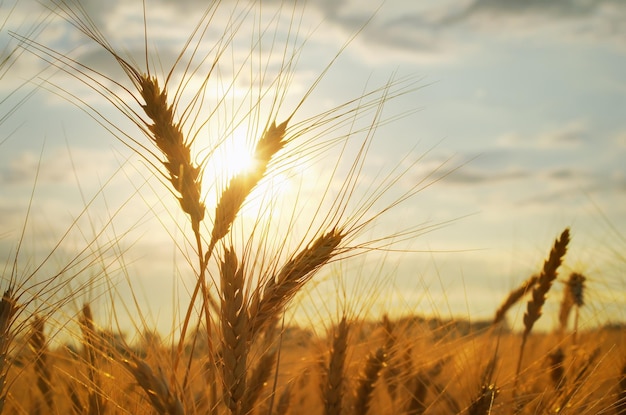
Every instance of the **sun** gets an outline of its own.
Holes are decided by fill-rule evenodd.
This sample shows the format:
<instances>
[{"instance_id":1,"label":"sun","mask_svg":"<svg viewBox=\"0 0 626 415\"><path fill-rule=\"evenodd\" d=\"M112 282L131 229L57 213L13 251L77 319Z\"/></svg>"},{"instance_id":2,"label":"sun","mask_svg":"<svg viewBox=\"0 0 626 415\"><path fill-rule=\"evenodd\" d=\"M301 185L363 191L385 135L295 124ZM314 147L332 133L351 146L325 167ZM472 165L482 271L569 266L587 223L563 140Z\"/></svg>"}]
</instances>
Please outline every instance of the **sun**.
<instances>
[{"instance_id":1,"label":"sun","mask_svg":"<svg viewBox=\"0 0 626 415\"><path fill-rule=\"evenodd\" d=\"M245 128L241 127L231 132L221 140L219 144L213 149L204 166L203 183L216 185L217 189L226 185L235 177L242 174L253 173L257 166L254 155L254 143L248 138L248 134Z\"/></svg>"},{"instance_id":2,"label":"sun","mask_svg":"<svg viewBox=\"0 0 626 415\"><path fill-rule=\"evenodd\" d=\"M241 128L235 130L222 145L219 150L220 154L217 158L217 162L221 164L216 170L229 180L237 175L253 172L256 167L253 146L247 138L245 129Z\"/></svg>"}]
</instances>

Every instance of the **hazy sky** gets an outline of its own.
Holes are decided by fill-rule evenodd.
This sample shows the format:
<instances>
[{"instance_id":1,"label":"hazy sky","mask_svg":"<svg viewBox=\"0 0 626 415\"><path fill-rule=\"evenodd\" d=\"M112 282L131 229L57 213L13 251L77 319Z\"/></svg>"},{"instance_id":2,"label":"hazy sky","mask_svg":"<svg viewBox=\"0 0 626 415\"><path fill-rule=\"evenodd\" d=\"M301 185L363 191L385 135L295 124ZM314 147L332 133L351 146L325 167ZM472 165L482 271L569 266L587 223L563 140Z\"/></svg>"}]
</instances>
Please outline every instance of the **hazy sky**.
<instances>
[{"instance_id":1,"label":"hazy sky","mask_svg":"<svg viewBox=\"0 0 626 415\"><path fill-rule=\"evenodd\" d=\"M406 115L377 130L362 179L363 193L379 172L389 172L406 156L425 154L424 159L396 185L402 192L421 180L435 183L381 219L373 234L397 231L408 226L447 224L412 240L407 246L420 253L387 253L385 269L380 256L370 255L343 270L333 267L321 275L343 272L360 281L353 293L379 291L378 306L481 318L491 316L508 291L539 269L555 238L566 227L571 227L573 238L561 279L574 270L589 276L586 322L625 319L626 174L626 2L619 0L564 0L560 2L503 0L426 1L388 0L364 26L377 9L363 7L363 1L322 0L295 8L293 26L291 1L276 15L280 1L268 1L249 9L213 79L217 85L230 85L238 59L249 59L226 96L241 101L254 76L251 66L264 61L267 82L280 66L267 47L273 41L279 57L288 42L301 46L285 105L278 117L285 116L346 41L357 34L295 117L297 121L332 108L390 80L410 76L419 88L387 103L382 118ZM190 228L164 186L150 176L150 168L79 107L91 106L125 131L141 140L146 139L96 92L43 60L32 44L5 62L0 73L0 249L2 260L12 261L33 187L35 192L18 274L28 276L76 217L77 222L48 265L57 271L89 243L81 262L70 273L81 271L71 284L73 290L88 276L106 286L103 267L129 306L128 280L140 300L153 304L148 319L165 328L171 323L172 298L189 287L192 277L171 239L183 241ZM118 80L121 73L105 53L59 17L52 16L37 1L0 2L0 58L8 55L18 41L8 33L22 34ZM206 2L146 0L150 57L155 73L162 74L171 64L203 12ZM117 51L142 63L144 40L140 1L89 1L83 2L86 11ZM230 16L238 21L246 5L223 0L199 50L201 57L222 37ZM288 184L286 192L314 193L329 175L323 157L297 183ZM269 26L260 57L247 55L259 32L259 21ZM322 298L337 287L320 285L311 297ZM207 190L208 215L213 213L215 188ZM244 113L228 103L218 116ZM94 289L77 300L96 299L103 290ZM102 263L91 263L90 252L104 252ZM381 287L371 285L384 278L394 281ZM556 321L555 313L546 313L546 324ZM107 84L114 92L128 98L120 88ZM189 92L201 77L192 77Z\"/></svg>"}]
</instances>

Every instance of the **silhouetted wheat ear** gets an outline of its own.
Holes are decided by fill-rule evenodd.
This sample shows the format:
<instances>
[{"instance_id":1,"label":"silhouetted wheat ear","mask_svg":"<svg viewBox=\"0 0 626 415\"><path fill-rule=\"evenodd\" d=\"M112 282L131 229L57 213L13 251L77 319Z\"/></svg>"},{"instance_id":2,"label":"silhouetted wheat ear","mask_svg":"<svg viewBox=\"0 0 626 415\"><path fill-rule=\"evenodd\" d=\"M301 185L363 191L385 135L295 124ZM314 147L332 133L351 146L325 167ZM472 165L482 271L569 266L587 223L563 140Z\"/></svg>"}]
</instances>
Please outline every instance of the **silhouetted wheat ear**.
<instances>
[{"instance_id":1,"label":"silhouetted wheat ear","mask_svg":"<svg viewBox=\"0 0 626 415\"><path fill-rule=\"evenodd\" d=\"M246 381L248 350L248 322L247 307L244 292L244 273L243 266L239 266L238 260L232 248L224 250L224 257L221 263L220 271L221 293L221 309L220 313L222 334L222 357L223 361L222 372L225 404L233 415L243 414L243 399L246 389Z\"/></svg>"},{"instance_id":2,"label":"silhouetted wheat ear","mask_svg":"<svg viewBox=\"0 0 626 415\"><path fill-rule=\"evenodd\" d=\"M309 246L305 248L286 263L275 276L266 281L253 292L249 307L250 319L250 338L254 338L267 324L275 320L277 315L281 314L288 303L305 284L311 279L315 272L337 254L337 250L345 235L340 229L335 228L320 236Z\"/></svg>"},{"instance_id":3,"label":"silhouetted wheat ear","mask_svg":"<svg viewBox=\"0 0 626 415\"><path fill-rule=\"evenodd\" d=\"M514 390L514 395L518 393L517 387L519 380L523 358L524 350L528 337L535 323L540 317L542 313L542 309L546 299L546 295L550 289L554 280L557 278L557 270L560 265L565 254L570 240L569 228L566 228L555 242L553 247L550 252L548 259L544 262L542 271L536 284L532 291L532 295L531 299L527 304L527 309L523 317L524 329L517 366Z\"/></svg>"},{"instance_id":4,"label":"silhouetted wheat ear","mask_svg":"<svg viewBox=\"0 0 626 415\"><path fill-rule=\"evenodd\" d=\"M550 289L554 280L557 278L557 270L560 265L565 254L570 240L569 228L566 228L562 233L559 239L556 240L547 260L544 262L543 269L536 285L532 291L532 297L527 305L527 309L523 319L525 329L524 334L526 337L534 325L541 315L542 309L546 299L546 295Z\"/></svg>"},{"instance_id":5,"label":"silhouetted wheat ear","mask_svg":"<svg viewBox=\"0 0 626 415\"><path fill-rule=\"evenodd\" d=\"M510 292L508 296L496 312L494 319L492 324L495 325L503 321L509 309L524 297L533 287L537 282L540 276L536 275L533 275L520 286L516 289Z\"/></svg>"},{"instance_id":6,"label":"silhouetted wheat ear","mask_svg":"<svg viewBox=\"0 0 626 415\"><path fill-rule=\"evenodd\" d=\"M201 200L201 184L200 167L194 165L191 161L191 153L190 146L185 140L179 124L174 121L174 110L173 105L168 103L167 91L160 89L157 78L147 75L142 75L138 82L138 89L145 103L142 107L147 116L154 122L148 126L154 142L167 159L163 163L169 174L170 181L175 190L180 194L179 200L182 210L190 216L194 231L198 231L199 223L204 219L205 207Z\"/></svg>"},{"instance_id":7,"label":"silhouetted wheat ear","mask_svg":"<svg viewBox=\"0 0 626 415\"><path fill-rule=\"evenodd\" d=\"M270 126L263 134L256 146L254 156L253 156L256 163L254 170L241 172L231 179L225 190L223 191L216 207L214 222L208 254L212 251L212 247L228 233L238 213L243 205L245 200L259 182L265 175L272 157L284 147L285 143L285 136L288 120L277 126L274 121Z\"/></svg>"},{"instance_id":8,"label":"silhouetted wheat ear","mask_svg":"<svg viewBox=\"0 0 626 415\"><path fill-rule=\"evenodd\" d=\"M47 407L50 412L54 412L54 392L52 388L52 376L48 360L49 354L46 337L44 332L45 320L43 317L35 315L31 324L31 332L29 344L35 356L35 370L37 377L37 387L44 397Z\"/></svg>"}]
</instances>

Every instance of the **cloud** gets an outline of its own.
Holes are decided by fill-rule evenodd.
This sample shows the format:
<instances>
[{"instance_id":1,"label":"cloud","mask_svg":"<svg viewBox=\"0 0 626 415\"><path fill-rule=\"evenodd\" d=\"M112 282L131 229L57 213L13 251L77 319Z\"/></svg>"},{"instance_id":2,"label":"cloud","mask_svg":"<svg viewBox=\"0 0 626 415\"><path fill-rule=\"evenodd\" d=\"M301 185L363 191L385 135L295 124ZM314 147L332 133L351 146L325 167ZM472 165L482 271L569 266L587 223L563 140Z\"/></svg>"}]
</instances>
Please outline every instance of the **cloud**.
<instances>
[{"instance_id":1,"label":"cloud","mask_svg":"<svg viewBox=\"0 0 626 415\"><path fill-rule=\"evenodd\" d=\"M419 2L401 1L385 4L370 23L363 29L361 41L369 46L371 54L372 47L378 46L381 52L409 52L421 62L448 60L460 60L480 44L491 40L495 32L500 40L518 36L540 38L542 43L577 42L583 38L592 42L607 41L620 48L624 47L623 38L626 34L626 27L622 23L626 18L626 2L618 0L568 0L556 1L534 0L476 0L468 2L430 2L415 6ZM327 19L350 33L359 30L366 17L359 4L343 1L341 7L335 4L330 6L325 2L316 5Z\"/></svg>"},{"instance_id":2,"label":"cloud","mask_svg":"<svg viewBox=\"0 0 626 415\"><path fill-rule=\"evenodd\" d=\"M583 120L574 120L558 126L545 128L544 130L534 134L525 134L517 132L511 132L503 134L495 140L498 147L509 148L564 149L571 149L578 148L590 142L592 138L587 122Z\"/></svg>"},{"instance_id":3,"label":"cloud","mask_svg":"<svg viewBox=\"0 0 626 415\"><path fill-rule=\"evenodd\" d=\"M94 166L98 167L97 174L101 177L106 177L111 174L119 167L119 163L110 152L104 152L96 149L90 150L86 149L72 148L70 158L66 150L57 148L41 160L35 152L25 151L12 157L7 164L0 167L0 187L19 186L31 187L36 180L38 185L65 185L76 186L76 178L94 178Z\"/></svg>"}]
</instances>

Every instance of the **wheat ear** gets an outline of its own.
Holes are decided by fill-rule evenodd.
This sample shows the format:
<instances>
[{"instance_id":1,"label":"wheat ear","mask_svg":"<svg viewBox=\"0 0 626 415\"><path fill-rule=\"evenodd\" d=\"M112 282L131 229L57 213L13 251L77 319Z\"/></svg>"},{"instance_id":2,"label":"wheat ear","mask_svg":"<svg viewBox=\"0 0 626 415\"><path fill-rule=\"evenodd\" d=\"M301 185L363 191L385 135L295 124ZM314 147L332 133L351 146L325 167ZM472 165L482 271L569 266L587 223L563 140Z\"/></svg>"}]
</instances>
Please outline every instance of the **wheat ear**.
<instances>
[{"instance_id":1,"label":"wheat ear","mask_svg":"<svg viewBox=\"0 0 626 415\"><path fill-rule=\"evenodd\" d=\"M546 299L546 295L550 289L554 280L557 278L557 270L560 265L565 254L570 240L569 228L566 228L555 242L553 247L550 252L548 259L544 262L542 271L536 284L532 291L532 298L527 304L527 309L523 317L524 329L517 366L515 383L516 389L522 363L524 349L529 335L536 321L540 318L543 306Z\"/></svg>"},{"instance_id":2,"label":"wheat ear","mask_svg":"<svg viewBox=\"0 0 626 415\"><path fill-rule=\"evenodd\" d=\"M221 283L221 309L220 313L222 333L222 372L225 403L233 415L241 414L244 394L246 390L246 376L248 348L248 320L246 302L244 292L244 269L239 266L237 257L232 249L225 249L220 269Z\"/></svg>"},{"instance_id":3,"label":"wheat ear","mask_svg":"<svg viewBox=\"0 0 626 415\"><path fill-rule=\"evenodd\" d=\"M550 374L550 378L552 382L554 388L558 391L564 386L566 381L564 363L565 355L562 348L560 347L553 352L547 355L547 357L550 363L549 370Z\"/></svg>"},{"instance_id":4,"label":"wheat ear","mask_svg":"<svg viewBox=\"0 0 626 415\"><path fill-rule=\"evenodd\" d=\"M266 131L265 131L256 146L254 154L254 159L256 163L255 170L242 172L231 179L228 185L221 195L216 207L213 228L207 256L211 254L213 246L219 241L229 232L230 228L242 206L245 200L259 182L265 175L270 162L273 156L285 146L285 136L288 120L277 126L274 121ZM209 261L206 257L204 261Z\"/></svg>"},{"instance_id":5,"label":"wheat ear","mask_svg":"<svg viewBox=\"0 0 626 415\"><path fill-rule=\"evenodd\" d=\"M381 347L367 357L364 370L359 379L358 382L354 412L355 415L364 415L368 413L375 385L385 364L386 358L385 348Z\"/></svg>"},{"instance_id":6,"label":"wheat ear","mask_svg":"<svg viewBox=\"0 0 626 415\"><path fill-rule=\"evenodd\" d=\"M276 407L275 414L278 415L286 415L290 407L293 383L289 382L284 388L278 400Z\"/></svg>"},{"instance_id":7,"label":"wheat ear","mask_svg":"<svg viewBox=\"0 0 626 415\"><path fill-rule=\"evenodd\" d=\"M250 314L250 338L252 338L271 322L282 312L284 308L300 289L311 279L315 272L337 254L337 249L345 235L340 229L335 228L316 239L311 245L305 248L286 263L279 271L275 277L271 278L255 290L252 296L249 310Z\"/></svg>"},{"instance_id":8,"label":"wheat ear","mask_svg":"<svg viewBox=\"0 0 626 415\"><path fill-rule=\"evenodd\" d=\"M254 154L256 165L253 171L240 172L232 179L222 193L216 206L214 222L208 249L202 254L201 243L198 231L196 235L199 255L203 255L201 263L201 274L193 291L181 333L181 341L179 345L179 355L182 350L182 346L195 300L200 289L202 288L204 300L212 302L212 297L209 295L204 276L204 270L212 254L216 244L228 233L235 219L246 199L257 184L264 177L272 159L285 145L285 136L288 120L277 126L275 122L263 133L256 146ZM207 307L205 306L205 318L207 322L207 329L210 325Z\"/></svg>"},{"instance_id":9,"label":"wheat ear","mask_svg":"<svg viewBox=\"0 0 626 415\"><path fill-rule=\"evenodd\" d=\"M269 351L262 355L247 381L247 385L243 399L242 414L246 415L251 413L261 394L261 392L266 385L271 375L276 363L277 355L276 351Z\"/></svg>"},{"instance_id":10,"label":"wheat ear","mask_svg":"<svg viewBox=\"0 0 626 415\"><path fill-rule=\"evenodd\" d=\"M88 376L91 386L88 393L88 415L94 415L104 413L106 404L106 400L101 396L100 389L101 382L97 359L98 347L98 338L94 323L92 311L90 306L87 302L82 309L82 315L79 319L79 323L82 333L82 340L84 356L88 369Z\"/></svg>"},{"instance_id":11,"label":"wheat ear","mask_svg":"<svg viewBox=\"0 0 626 415\"><path fill-rule=\"evenodd\" d=\"M123 360L125 366L134 377L141 388L143 388L147 395L151 404L157 413L161 415L183 415L184 411L183 406L179 399L174 395L168 385L167 381L159 368L159 375L155 374L148 364L139 358L133 358Z\"/></svg>"},{"instance_id":12,"label":"wheat ear","mask_svg":"<svg viewBox=\"0 0 626 415\"><path fill-rule=\"evenodd\" d=\"M344 392L344 384L345 376L344 369L347 352L347 345L349 329L349 325L345 315L334 329L333 343L331 351L329 364L322 388L325 415L340 415L342 412L342 404Z\"/></svg>"},{"instance_id":13,"label":"wheat ear","mask_svg":"<svg viewBox=\"0 0 626 415\"><path fill-rule=\"evenodd\" d=\"M576 344L576 337L578 329L578 324L579 310L584 304L585 276L579 273L573 272L570 276L567 281L559 311L559 320L561 333L566 332L568 320L572 309L575 307L575 315L573 337L573 343Z\"/></svg>"},{"instance_id":14,"label":"wheat ear","mask_svg":"<svg viewBox=\"0 0 626 415\"><path fill-rule=\"evenodd\" d=\"M54 397L54 392L52 388L52 381L51 370L48 359L49 355L46 338L44 331L45 321L43 317L35 315L31 324L31 333L29 341L30 346L35 355L35 359L34 364L37 377L37 387L42 394L48 408L51 413L55 412Z\"/></svg>"}]
</instances>

